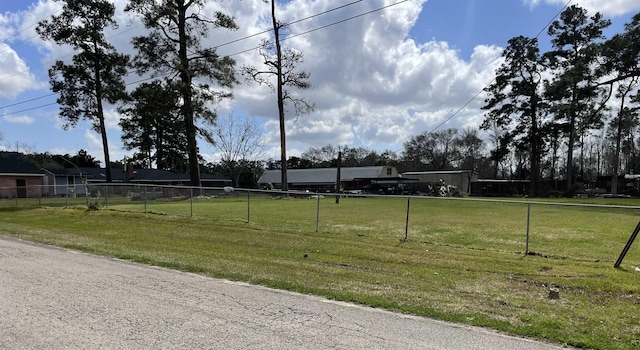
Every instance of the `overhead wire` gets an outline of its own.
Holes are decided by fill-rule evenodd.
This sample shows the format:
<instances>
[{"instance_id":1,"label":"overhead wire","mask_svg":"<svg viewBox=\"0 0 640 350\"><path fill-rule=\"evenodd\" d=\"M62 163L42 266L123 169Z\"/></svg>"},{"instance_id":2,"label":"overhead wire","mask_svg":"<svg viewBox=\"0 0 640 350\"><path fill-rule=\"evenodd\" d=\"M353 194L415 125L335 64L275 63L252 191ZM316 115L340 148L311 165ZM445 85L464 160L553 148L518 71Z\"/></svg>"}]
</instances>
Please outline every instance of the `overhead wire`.
<instances>
[{"instance_id":1,"label":"overhead wire","mask_svg":"<svg viewBox=\"0 0 640 350\"><path fill-rule=\"evenodd\" d=\"M342 9L355 4L364 1L362 0L357 0L328 10L309 16L283 24L283 26L288 26L308 20L337 10ZM241 38L237 39L215 46L214 47L215 49L248 39L257 36L268 33L273 31L273 28L271 28L261 32L252 34Z\"/></svg>"},{"instance_id":2,"label":"overhead wire","mask_svg":"<svg viewBox=\"0 0 640 350\"><path fill-rule=\"evenodd\" d=\"M134 26L123 31L117 33L106 38L108 40L121 35L127 32L135 29L143 25L141 24ZM42 64L41 66L47 66L54 62L73 55L73 53L69 53L69 54L64 55L43 63ZM26 73L24 72L15 72L17 73L7 75L0 77L0 81L8 79L17 75L20 75ZM22 41L23 42L30 40L38 36L34 36L30 38ZM17 45L12 46L15 47L19 45Z\"/></svg>"},{"instance_id":3,"label":"overhead wire","mask_svg":"<svg viewBox=\"0 0 640 350\"><path fill-rule=\"evenodd\" d=\"M282 39L283 41L304 35L342 23L395 6L410 0L400 0L398 2L378 8L334 22L303 32L292 35ZM287 23L285 25L290 25L314 18L363 1L364 0L357 0L328 10ZM218 48L263 34L273 31L273 28L262 32L253 34L215 46L213 48ZM56 94L54 93L42 96L4 106L0 106L0 109L3 109L30 102L54 95ZM56 104L57 103L50 103L44 105L12 112L4 113L3 116L13 115L40 108ZM125 84L127 86L147 81L156 79L159 77L169 75L167 74L145 78ZM262 46L258 45L249 49L240 51L227 55L229 57L235 56L244 53L258 49Z\"/></svg>"},{"instance_id":4,"label":"overhead wire","mask_svg":"<svg viewBox=\"0 0 640 350\"><path fill-rule=\"evenodd\" d=\"M349 21L373 13L378 12L383 10L400 4L410 0L401 0L393 4L388 5L356 15L337 21L306 31L288 36L280 40L281 42L314 32L323 29ZM230 57L258 49L263 46L257 46L251 48L228 55Z\"/></svg>"},{"instance_id":5,"label":"overhead wire","mask_svg":"<svg viewBox=\"0 0 640 350\"><path fill-rule=\"evenodd\" d=\"M286 23L284 26L287 26L305 21L341 9L345 8L363 1L364 0L357 0L349 3L332 8L328 10ZM213 47L215 49L235 43L239 42L273 31L273 28L249 35L220 44ZM106 38L108 40L140 27L143 24L139 24ZM50 61L43 63L42 66L46 66L54 62L72 55L72 53L66 55L60 56ZM21 74L20 72L0 77L0 81ZM32 27L41 22L39 21L27 27L28 28ZM43 18L45 19L61 11L61 9L51 15ZM27 29L25 27L21 32ZM34 35L29 40L35 37ZM28 41L26 39L22 42Z\"/></svg>"},{"instance_id":6,"label":"overhead wire","mask_svg":"<svg viewBox=\"0 0 640 350\"><path fill-rule=\"evenodd\" d=\"M15 33L14 36L17 37L22 33L30 28L31 28L37 25L42 21L55 15L60 12L62 9L61 7L60 9L48 15L43 17L38 21L28 26L26 26L22 29ZM29 41L32 39L37 37L37 35L35 35L28 38L19 41L15 44L12 46L15 47L19 46Z\"/></svg>"},{"instance_id":7,"label":"overhead wire","mask_svg":"<svg viewBox=\"0 0 640 350\"><path fill-rule=\"evenodd\" d=\"M440 123L434 128L427 133L429 134L434 132L447 123L468 106L472 102L485 91L487 87L488 87L495 81L495 77L472 97L451 115ZM561 14L568 6L572 0L569 0L562 8L538 33L535 37L537 39L543 33L545 29L549 27L557 17L561 15Z\"/></svg>"}]
</instances>

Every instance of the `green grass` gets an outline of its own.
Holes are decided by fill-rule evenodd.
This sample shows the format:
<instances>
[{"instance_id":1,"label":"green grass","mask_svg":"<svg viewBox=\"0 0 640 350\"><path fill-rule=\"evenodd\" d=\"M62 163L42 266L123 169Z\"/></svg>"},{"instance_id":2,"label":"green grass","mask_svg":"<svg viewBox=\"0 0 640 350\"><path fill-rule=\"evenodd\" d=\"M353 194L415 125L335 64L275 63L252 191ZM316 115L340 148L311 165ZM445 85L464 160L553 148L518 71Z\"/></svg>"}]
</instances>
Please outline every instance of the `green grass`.
<instances>
[{"instance_id":1,"label":"green grass","mask_svg":"<svg viewBox=\"0 0 640 350\"><path fill-rule=\"evenodd\" d=\"M333 199L278 199L251 196L249 211L246 196L239 196L189 201L148 201L146 213L127 211L144 209L144 203L112 200L108 210L88 211L81 207L40 208L27 206L0 210L1 234L134 261L311 294L414 314L501 330L509 333L580 347L602 349L636 349L640 345L640 242L636 242L618 270L611 267L640 218L639 209L531 205L529 249L534 255L525 255L528 204L524 203L467 201L412 198L410 204L408 240L404 242L407 198L343 198L338 206ZM555 301L547 297L550 287L559 288L561 298ZM637 201L604 200L596 203L637 205ZM320 206L318 228L315 233L318 202Z\"/></svg>"}]
</instances>

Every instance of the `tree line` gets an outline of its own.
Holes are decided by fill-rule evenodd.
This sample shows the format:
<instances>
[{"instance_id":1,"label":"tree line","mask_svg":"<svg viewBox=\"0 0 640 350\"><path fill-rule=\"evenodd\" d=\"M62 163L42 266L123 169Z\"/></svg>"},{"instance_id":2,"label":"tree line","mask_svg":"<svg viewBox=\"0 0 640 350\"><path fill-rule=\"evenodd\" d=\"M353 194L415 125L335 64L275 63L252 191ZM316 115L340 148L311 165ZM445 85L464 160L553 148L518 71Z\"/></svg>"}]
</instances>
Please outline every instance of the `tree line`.
<instances>
[{"instance_id":1,"label":"tree line","mask_svg":"<svg viewBox=\"0 0 640 350\"><path fill-rule=\"evenodd\" d=\"M622 33L606 38L602 31L612 23L599 13L589 16L585 9L575 5L566 8L548 28L552 49L541 54L538 39L519 36L510 39L502 55L504 63L497 69L495 80L485 88L486 98L483 105L484 121L479 128L489 134L484 140L475 129L448 129L414 135L404 145L403 153L399 155L388 151L380 153L371 150L343 148L352 164L361 165L395 164L399 171L451 170L456 169L475 170L482 178L531 180L529 196L541 196L543 190L541 185L544 181L564 179L563 190L568 197L574 194L577 182L594 182L599 175L612 176L611 192L617 194L619 174L640 173L640 120L639 116L640 104L640 13L632 17ZM327 146L319 149L312 148L290 166L298 164L309 167L335 164L336 147Z\"/></svg>"},{"instance_id":2,"label":"tree line","mask_svg":"<svg viewBox=\"0 0 640 350\"><path fill-rule=\"evenodd\" d=\"M496 169L510 156L522 163L520 177L531 179L530 196L539 196L541 180L564 178L566 194L571 195L576 189L576 181L588 181L601 174L612 175L612 192L616 194L618 174L639 172L638 146L640 140L636 138L639 125L638 114L640 99L638 84L640 77L640 14L636 14L625 26L625 31L607 39L602 32L612 23L598 13L588 17L587 11L576 4L565 9L547 30L551 40L551 50L541 54L537 38L518 36L511 39L503 53L504 63L497 69L495 81L485 89L488 96L483 107L487 111L481 128L490 132L492 143L490 157Z\"/></svg>"}]
</instances>

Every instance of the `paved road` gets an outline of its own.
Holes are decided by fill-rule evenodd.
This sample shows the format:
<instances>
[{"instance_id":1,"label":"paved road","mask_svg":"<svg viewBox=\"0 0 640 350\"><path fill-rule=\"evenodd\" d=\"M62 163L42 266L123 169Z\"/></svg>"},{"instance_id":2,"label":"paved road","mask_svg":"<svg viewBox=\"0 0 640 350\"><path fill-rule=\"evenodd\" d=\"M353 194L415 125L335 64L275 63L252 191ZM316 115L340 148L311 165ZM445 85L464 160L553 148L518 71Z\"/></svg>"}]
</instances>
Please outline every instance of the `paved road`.
<instances>
[{"instance_id":1,"label":"paved road","mask_svg":"<svg viewBox=\"0 0 640 350\"><path fill-rule=\"evenodd\" d=\"M383 311L319 298L143 265L0 237L0 348L7 349L314 349L519 349L538 350L559 348L542 343L510 337L485 330Z\"/></svg>"}]
</instances>

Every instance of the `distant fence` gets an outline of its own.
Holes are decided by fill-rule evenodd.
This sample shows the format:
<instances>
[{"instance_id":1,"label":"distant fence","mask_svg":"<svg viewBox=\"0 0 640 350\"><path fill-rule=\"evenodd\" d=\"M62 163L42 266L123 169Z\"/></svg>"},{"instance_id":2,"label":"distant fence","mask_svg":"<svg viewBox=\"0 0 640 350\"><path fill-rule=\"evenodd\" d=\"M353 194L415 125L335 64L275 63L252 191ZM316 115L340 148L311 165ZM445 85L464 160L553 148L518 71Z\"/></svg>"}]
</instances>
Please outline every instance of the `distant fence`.
<instances>
[{"instance_id":1,"label":"distant fence","mask_svg":"<svg viewBox=\"0 0 640 350\"><path fill-rule=\"evenodd\" d=\"M89 209L110 209L126 211L158 213L208 219L221 224L250 224L305 234L319 233L356 235L365 239L393 239L397 242L410 241L429 244L492 250L560 258L569 258L590 261L615 261L640 219L640 200L630 199L627 205L614 205L548 202L542 201L485 199L477 198L440 198L436 197L351 194L270 191L247 189L121 184L92 184L82 190L72 189L58 195L51 186L34 186L27 188L0 188L0 208L24 208L85 206ZM631 250L625 261L640 264L640 253L638 247Z\"/></svg>"}]
</instances>

